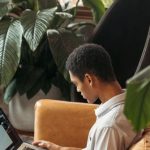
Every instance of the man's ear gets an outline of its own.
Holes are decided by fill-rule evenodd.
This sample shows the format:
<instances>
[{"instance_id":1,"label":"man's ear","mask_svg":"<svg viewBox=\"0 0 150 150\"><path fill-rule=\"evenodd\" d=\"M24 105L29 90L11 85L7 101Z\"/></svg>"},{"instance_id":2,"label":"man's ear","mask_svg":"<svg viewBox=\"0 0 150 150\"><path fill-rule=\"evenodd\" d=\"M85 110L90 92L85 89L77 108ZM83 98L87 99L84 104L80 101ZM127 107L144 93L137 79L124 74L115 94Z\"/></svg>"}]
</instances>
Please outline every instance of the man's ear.
<instances>
[{"instance_id":1,"label":"man's ear","mask_svg":"<svg viewBox=\"0 0 150 150\"><path fill-rule=\"evenodd\" d=\"M93 78L90 74L86 73L85 76L86 81L88 82L90 86L93 86Z\"/></svg>"}]
</instances>

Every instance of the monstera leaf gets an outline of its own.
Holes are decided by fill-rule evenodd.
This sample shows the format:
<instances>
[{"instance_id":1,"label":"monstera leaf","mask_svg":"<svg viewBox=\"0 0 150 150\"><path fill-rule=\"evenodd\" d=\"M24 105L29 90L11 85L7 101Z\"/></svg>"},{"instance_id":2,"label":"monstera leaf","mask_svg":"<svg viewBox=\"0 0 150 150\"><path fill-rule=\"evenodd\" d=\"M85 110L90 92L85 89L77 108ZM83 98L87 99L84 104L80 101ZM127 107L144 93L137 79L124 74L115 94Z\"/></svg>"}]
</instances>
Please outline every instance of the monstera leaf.
<instances>
[{"instance_id":1,"label":"monstera leaf","mask_svg":"<svg viewBox=\"0 0 150 150\"><path fill-rule=\"evenodd\" d=\"M59 71L61 72L66 79L68 79L68 75L66 70L65 67L65 63L68 56L73 50L73 49L77 47L84 42L81 38L79 38L71 31L65 29L61 29L59 30L49 30L47 31L49 43L50 48L54 59Z\"/></svg>"},{"instance_id":2,"label":"monstera leaf","mask_svg":"<svg viewBox=\"0 0 150 150\"><path fill-rule=\"evenodd\" d=\"M84 5L90 7L92 9L95 22L98 23L98 22L104 13L105 12L105 8L103 2L100 0L82 0Z\"/></svg>"},{"instance_id":3,"label":"monstera leaf","mask_svg":"<svg viewBox=\"0 0 150 150\"><path fill-rule=\"evenodd\" d=\"M4 85L5 86L8 84L14 75L17 69L20 59L21 50L21 45L22 39L23 29L21 25L20 21L13 21L11 22L8 18L8 20L0 22L0 84Z\"/></svg>"},{"instance_id":4,"label":"monstera leaf","mask_svg":"<svg viewBox=\"0 0 150 150\"><path fill-rule=\"evenodd\" d=\"M148 66L148 67L141 71L135 75L130 79L127 82L127 90L126 101L124 110L127 117L131 122L133 125L135 130L138 131L147 127L150 125L150 66Z\"/></svg>"},{"instance_id":5,"label":"monstera leaf","mask_svg":"<svg viewBox=\"0 0 150 150\"><path fill-rule=\"evenodd\" d=\"M30 49L33 51L35 51L37 48L40 42L47 30L49 26L50 26L54 16L54 14L57 9L56 7L54 8L45 10L36 12L30 10L26 10L22 15L21 20L22 25L24 29L24 37L29 45Z\"/></svg>"}]
</instances>

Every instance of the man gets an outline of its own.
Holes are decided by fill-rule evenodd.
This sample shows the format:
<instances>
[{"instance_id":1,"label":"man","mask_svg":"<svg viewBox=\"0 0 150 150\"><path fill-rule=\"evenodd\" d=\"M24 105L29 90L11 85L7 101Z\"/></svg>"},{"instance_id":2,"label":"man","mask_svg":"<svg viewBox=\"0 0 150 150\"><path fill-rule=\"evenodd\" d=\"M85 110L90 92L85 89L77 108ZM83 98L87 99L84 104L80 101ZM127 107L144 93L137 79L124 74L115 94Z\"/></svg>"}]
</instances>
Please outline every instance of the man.
<instances>
[{"instance_id":1,"label":"man","mask_svg":"<svg viewBox=\"0 0 150 150\"><path fill-rule=\"evenodd\" d=\"M110 57L103 47L95 44L86 44L77 48L72 52L68 58L66 63L66 67L69 72L71 81L75 84L78 92L80 92L83 97L87 99L88 103L94 103L95 100L99 98L101 100L101 104L95 111L96 116L97 118L95 123L92 127L89 133L87 144L85 150L124 150L128 148L134 138L136 134L133 130L131 126L126 118L123 113L125 94L115 77L112 66L111 62ZM32 144L51 150L81 150L80 148L66 147L62 147L53 143L45 141L36 141Z\"/></svg>"}]
</instances>

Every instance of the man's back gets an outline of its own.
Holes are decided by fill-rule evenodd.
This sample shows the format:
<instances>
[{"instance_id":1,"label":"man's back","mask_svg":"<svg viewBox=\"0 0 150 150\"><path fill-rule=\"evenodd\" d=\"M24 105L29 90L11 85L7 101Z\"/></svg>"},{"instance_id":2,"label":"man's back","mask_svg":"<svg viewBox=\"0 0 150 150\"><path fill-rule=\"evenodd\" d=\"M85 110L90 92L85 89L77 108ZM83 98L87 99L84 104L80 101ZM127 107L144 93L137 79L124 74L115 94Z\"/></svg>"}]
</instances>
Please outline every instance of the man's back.
<instances>
[{"instance_id":1,"label":"man's back","mask_svg":"<svg viewBox=\"0 0 150 150\"><path fill-rule=\"evenodd\" d=\"M123 113L124 105L124 101L125 93L115 96L109 100L105 103L99 106L99 108L97 108L95 112L97 119L95 123L91 129L89 134L87 146L87 150L99 150L97 149L104 150L110 150L108 149L115 150L122 150L127 149L130 145L136 134L132 129L131 125L128 121Z\"/></svg>"}]
</instances>

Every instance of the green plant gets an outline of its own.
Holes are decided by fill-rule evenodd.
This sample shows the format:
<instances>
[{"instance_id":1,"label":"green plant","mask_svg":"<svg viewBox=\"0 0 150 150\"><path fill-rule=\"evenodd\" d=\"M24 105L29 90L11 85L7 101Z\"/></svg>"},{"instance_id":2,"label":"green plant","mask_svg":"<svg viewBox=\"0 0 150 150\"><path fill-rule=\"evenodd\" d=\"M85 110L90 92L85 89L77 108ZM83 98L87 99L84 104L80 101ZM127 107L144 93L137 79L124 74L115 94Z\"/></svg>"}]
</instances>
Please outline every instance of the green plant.
<instances>
[{"instance_id":1,"label":"green plant","mask_svg":"<svg viewBox=\"0 0 150 150\"><path fill-rule=\"evenodd\" d=\"M149 66L144 69L136 74L131 78L127 81L127 91L125 107L124 112L125 110L125 114L127 117L131 122L132 123L135 130L138 131L147 127L150 125L150 66Z\"/></svg>"},{"instance_id":2,"label":"green plant","mask_svg":"<svg viewBox=\"0 0 150 150\"><path fill-rule=\"evenodd\" d=\"M8 0L2 0L0 3L0 12L1 16L0 25L0 79L0 85L3 85L5 87L4 100L7 104L13 96L19 91L19 95L26 94L29 99L37 93L41 89L46 95L50 88L52 83L59 87L63 92L65 98L70 99L68 94L70 89L70 83L65 79L69 78L65 69L65 61L70 52L76 47L85 42L86 37L85 33L91 33L94 27L94 24L88 23L78 23L72 24L75 17L74 15L77 8L67 9L68 3L67 3L62 7L57 0L47 1L47 5L43 5L43 0L14 0L11 2ZM90 3L93 8L100 2L101 7L96 8L96 13L99 14L103 11L103 4L99 1L95 1L93 6L93 0L88 0ZM102 15L98 15L99 17Z\"/></svg>"}]
</instances>

